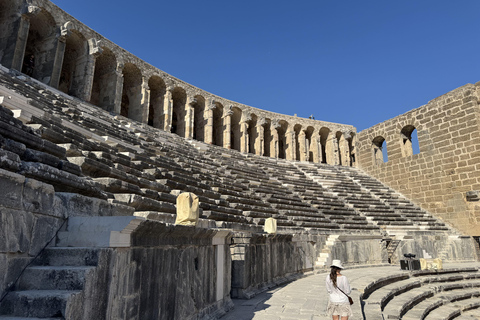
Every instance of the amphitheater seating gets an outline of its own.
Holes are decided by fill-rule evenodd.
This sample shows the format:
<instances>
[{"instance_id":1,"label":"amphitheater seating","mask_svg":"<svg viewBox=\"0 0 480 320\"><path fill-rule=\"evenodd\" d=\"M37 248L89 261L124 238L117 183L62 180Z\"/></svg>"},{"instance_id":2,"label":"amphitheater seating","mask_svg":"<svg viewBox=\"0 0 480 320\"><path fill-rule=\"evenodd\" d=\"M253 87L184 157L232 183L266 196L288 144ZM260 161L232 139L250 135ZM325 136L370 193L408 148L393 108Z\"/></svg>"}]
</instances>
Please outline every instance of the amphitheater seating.
<instances>
[{"instance_id":1,"label":"amphitheater seating","mask_svg":"<svg viewBox=\"0 0 480 320\"><path fill-rule=\"evenodd\" d=\"M465 268L449 269L434 271L417 271L410 273L395 274L375 281L366 286L361 298L364 304L363 311L366 319L402 319L406 320L455 319L461 314L476 309L477 313L480 306L480 274L474 266Z\"/></svg>"},{"instance_id":2,"label":"amphitheater seating","mask_svg":"<svg viewBox=\"0 0 480 320\"><path fill-rule=\"evenodd\" d=\"M311 231L331 235L358 233L384 235L393 227L411 231L438 232L454 231L389 188L355 168L338 167L321 164L299 163L247 154L196 141L188 141L180 137L105 111L60 93L33 80L29 81L0 69L0 94L4 99L0 112L0 169L14 172L53 185L56 192L70 192L107 201L125 214L174 223L176 196L181 192L192 192L199 196L203 224L212 227L261 232L265 219L272 217L278 220L279 232ZM21 281L0 308L3 314L25 317L54 318L65 315L67 300L76 298L85 287L84 277L96 264L100 249L56 247L47 249L34 266L29 267ZM385 304L384 312L402 316L416 313L412 301L416 301L415 279L391 285L413 286L408 297L400 306ZM464 275L465 283L453 284L449 292L454 292L453 285L464 285L478 282L473 269ZM437 295L431 304L445 303L459 298ZM445 283L439 281L434 290L446 292ZM68 280L56 282L41 281L46 278ZM474 286L466 294L477 297ZM385 287L379 290L387 290L402 291L396 287ZM375 292L368 300L378 299ZM29 308L22 308L30 300Z\"/></svg>"},{"instance_id":3,"label":"amphitheater seating","mask_svg":"<svg viewBox=\"0 0 480 320\"><path fill-rule=\"evenodd\" d=\"M41 152L49 151L60 159L62 168L70 173L89 177L85 186L93 185L102 192L85 187L78 193L99 197L134 207L137 212L158 212L159 217L168 217L175 212L175 194L180 191L193 192L199 196L204 218L215 220L218 227L241 228L260 228L266 218L275 217L281 230L303 228L342 232L384 232L390 227L400 227L414 230L447 231L448 227L376 180L364 174L359 169L308 163L294 163L284 160L246 154L199 142L189 142L182 138L104 111L53 90L46 90L44 86L33 81L29 82L2 72L0 82L8 91L3 94L11 96L21 102L5 101L5 105L13 110L17 118L28 124L31 134L36 133L39 141L44 141ZM36 177L40 180L54 184L59 182L46 180ZM25 104L24 97L28 98L29 104ZM73 185L67 190L76 190ZM35 160L40 157L37 151Z\"/></svg>"}]
</instances>

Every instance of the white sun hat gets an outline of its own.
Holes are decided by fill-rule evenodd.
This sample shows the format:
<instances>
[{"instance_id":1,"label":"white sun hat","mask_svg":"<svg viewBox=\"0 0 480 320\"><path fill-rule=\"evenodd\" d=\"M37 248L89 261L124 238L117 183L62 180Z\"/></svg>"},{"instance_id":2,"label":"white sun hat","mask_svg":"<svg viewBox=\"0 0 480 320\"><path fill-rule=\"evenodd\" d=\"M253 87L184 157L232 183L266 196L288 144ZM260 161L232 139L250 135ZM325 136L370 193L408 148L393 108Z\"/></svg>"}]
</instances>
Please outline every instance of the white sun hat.
<instances>
[{"instance_id":1,"label":"white sun hat","mask_svg":"<svg viewBox=\"0 0 480 320\"><path fill-rule=\"evenodd\" d=\"M342 265L340 260L333 260L331 266L332 267L336 267L341 269L345 269L344 268Z\"/></svg>"}]
</instances>

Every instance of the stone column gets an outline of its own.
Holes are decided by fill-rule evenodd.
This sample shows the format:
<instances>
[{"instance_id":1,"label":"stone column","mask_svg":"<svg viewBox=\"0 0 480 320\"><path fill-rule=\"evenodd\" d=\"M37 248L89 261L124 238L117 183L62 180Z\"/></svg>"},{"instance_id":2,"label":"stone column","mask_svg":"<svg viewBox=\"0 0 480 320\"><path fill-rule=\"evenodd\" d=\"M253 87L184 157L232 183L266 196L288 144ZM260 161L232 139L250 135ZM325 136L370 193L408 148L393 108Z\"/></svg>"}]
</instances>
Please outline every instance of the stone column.
<instances>
[{"instance_id":1,"label":"stone column","mask_svg":"<svg viewBox=\"0 0 480 320\"><path fill-rule=\"evenodd\" d=\"M289 126L286 133L286 160L296 160L296 148L295 131L294 131L292 126Z\"/></svg>"},{"instance_id":2,"label":"stone column","mask_svg":"<svg viewBox=\"0 0 480 320\"><path fill-rule=\"evenodd\" d=\"M249 140L248 131L248 122L242 119L242 120L240 123L240 130L241 136L240 147L240 151L246 153L248 153Z\"/></svg>"},{"instance_id":3,"label":"stone column","mask_svg":"<svg viewBox=\"0 0 480 320\"><path fill-rule=\"evenodd\" d=\"M278 120L273 120L271 123L271 128L272 140L270 146L270 157L275 158L279 158L279 138L278 129L281 127Z\"/></svg>"},{"instance_id":4,"label":"stone column","mask_svg":"<svg viewBox=\"0 0 480 320\"><path fill-rule=\"evenodd\" d=\"M61 28L60 35L57 39L57 42L53 67L50 82L50 86L55 87L53 88L58 88L59 84L61 71L63 66L64 57L66 46L66 38L68 34L68 29L62 26Z\"/></svg>"},{"instance_id":5,"label":"stone column","mask_svg":"<svg viewBox=\"0 0 480 320\"><path fill-rule=\"evenodd\" d=\"M342 166L349 166L350 158L350 154L349 149L348 142L346 138L346 134L347 133L343 132L341 138L339 142L339 148L341 163Z\"/></svg>"},{"instance_id":6,"label":"stone column","mask_svg":"<svg viewBox=\"0 0 480 320\"><path fill-rule=\"evenodd\" d=\"M188 139L193 139L194 121L194 106L197 102L196 98L192 97L191 97L187 95L187 99L185 107L186 108L185 113L185 138Z\"/></svg>"},{"instance_id":7,"label":"stone column","mask_svg":"<svg viewBox=\"0 0 480 320\"><path fill-rule=\"evenodd\" d=\"M229 149L233 148L232 147L231 142L231 119L233 114L232 107L231 105L229 110L224 110L224 114L223 118L225 129L224 133L223 134L223 142L224 148Z\"/></svg>"},{"instance_id":8,"label":"stone column","mask_svg":"<svg viewBox=\"0 0 480 320\"><path fill-rule=\"evenodd\" d=\"M338 142L337 140L333 135L330 140L332 147L332 163L330 163L334 165L338 165L340 164L339 153Z\"/></svg>"},{"instance_id":9,"label":"stone column","mask_svg":"<svg viewBox=\"0 0 480 320\"><path fill-rule=\"evenodd\" d=\"M172 95L173 91L173 87L168 87L164 96L163 111L163 123L164 127L163 129L168 132L172 131L171 130L172 125L173 109L173 99Z\"/></svg>"},{"instance_id":10,"label":"stone column","mask_svg":"<svg viewBox=\"0 0 480 320\"><path fill-rule=\"evenodd\" d=\"M265 139L264 137L265 133L264 126L268 122L263 118L258 120L257 121L256 126L256 130L258 135L255 141L255 154L258 155L263 156L265 151L264 150L264 143Z\"/></svg>"},{"instance_id":11,"label":"stone column","mask_svg":"<svg viewBox=\"0 0 480 320\"><path fill-rule=\"evenodd\" d=\"M299 146L299 150L300 154L299 157L300 161L307 161L308 159L307 155L308 151L307 143L306 134L304 130L301 130L299 134L298 140Z\"/></svg>"},{"instance_id":12,"label":"stone column","mask_svg":"<svg viewBox=\"0 0 480 320\"><path fill-rule=\"evenodd\" d=\"M208 144L213 144L213 112L216 107L215 101L211 100L208 106L206 106L206 113L207 123L204 129L204 142Z\"/></svg>"},{"instance_id":13,"label":"stone column","mask_svg":"<svg viewBox=\"0 0 480 320\"><path fill-rule=\"evenodd\" d=\"M114 105L112 106L113 110L110 110L110 105L107 109L107 111L112 111L117 114L121 114L121 106L123 86L124 81L123 72L123 64L117 64L116 71L115 69L115 74L116 82L114 92L113 91L114 97Z\"/></svg>"},{"instance_id":14,"label":"stone column","mask_svg":"<svg viewBox=\"0 0 480 320\"><path fill-rule=\"evenodd\" d=\"M144 77L142 76L141 92L140 109L140 116L141 118L137 121L139 121L146 124L148 123L148 118L150 99L150 91L148 85L148 80Z\"/></svg>"},{"instance_id":15,"label":"stone column","mask_svg":"<svg viewBox=\"0 0 480 320\"><path fill-rule=\"evenodd\" d=\"M30 20L28 15L22 15L20 19L19 27L12 60L11 68L22 72L23 61L25 53L30 25ZM34 12L35 9L28 7L29 13ZM39 10L38 7L33 7L35 8ZM9 67L8 65L5 66Z\"/></svg>"},{"instance_id":16,"label":"stone column","mask_svg":"<svg viewBox=\"0 0 480 320\"><path fill-rule=\"evenodd\" d=\"M88 41L89 47L89 54L88 54L85 68L85 72L84 77L85 77L83 89L82 87L80 92L78 97L79 98L85 101L91 101L91 96L94 78L95 66L96 58L102 53L102 49L98 45L97 40L92 38Z\"/></svg>"},{"instance_id":17,"label":"stone column","mask_svg":"<svg viewBox=\"0 0 480 320\"><path fill-rule=\"evenodd\" d=\"M312 148L313 156L313 162L316 163L321 163L321 159L322 155L321 148L320 136L317 130L312 136L312 140L310 148Z\"/></svg>"}]
</instances>

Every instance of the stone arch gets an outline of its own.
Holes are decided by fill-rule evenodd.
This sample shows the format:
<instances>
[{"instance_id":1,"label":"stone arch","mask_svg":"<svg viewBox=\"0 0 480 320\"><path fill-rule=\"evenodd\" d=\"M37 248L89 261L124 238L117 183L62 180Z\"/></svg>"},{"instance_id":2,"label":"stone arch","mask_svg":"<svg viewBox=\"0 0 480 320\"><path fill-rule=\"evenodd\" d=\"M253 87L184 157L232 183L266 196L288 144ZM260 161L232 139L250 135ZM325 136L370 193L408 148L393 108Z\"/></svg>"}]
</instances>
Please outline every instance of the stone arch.
<instances>
[{"instance_id":1,"label":"stone arch","mask_svg":"<svg viewBox=\"0 0 480 320\"><path fill-rule=\"evenodd\" d=\"M88 43L84 36L78 30L69 30L65 42L65 49L58 87L59 90L75 97L81 97L81 93L85 86L85 73L88 55Z\"/></svg>"},{"instance_id":2,"label":"stone arch","mask_svg":"<svg viewBox=\"0 0 480 320\"><path fill-rule=\"evenodd\" d=\"M21 12L21 1L5 0L0 0L0 63L8 68L13 67L13 63L18 40L18 35L21 17L17 12Z\"/></svg>"},{"instance_id":3,"label":"stone arch","mask_svg":"<svg viewBox=\"0 0 480 320\"><path fill-rule=\"evenodd\" d=\"M224 108L222 104L217 102L215 102L215 107L213 110L213 115L212 136L212 140L213 138L212 144L219 146L225 147L223 139L224 135L225 126L224 125Z\"/></svg>"},{"instance_id":4,"label":"stone arch","mask_svg":"<svg viewBox=\"0 0 480 320\"><path fill-rule=\"evenodd\" d=\"M372 141L372 149L373 163L376 164L380 164L388 161L387 147L385 139L383 136L376 136Z\"/></svg>"},{"instance_id":5,"label":"stone arch","mask_svg":"<svg viewBox=\"0 0 480 320\"><path fill-rule=\"evenodd\" d=\"M152 126L156 128L164 128L163 118L164 98L166 91L166 84L160 76L154 75L149 78L148 85L150 91L150 95L148 117L148 125Z\"/></svg>"},{"instance_id":6,"label":"stone arch","mask_svg":"<svg viewBox=\"0 0 480 320\"><path fill-rule=\"evenodd\" d=\"M197 95L194 97L196 101L193 106L194 110L194 120L193 139L204 142L205 140L205 132L206 120L207 122L205 115L205 99L202 95Z\"/></svg>"},{"instance_id":7,"label":"stone arch","mask_svg":"<svg viewBox=\"0 0 480 320\"><path fill-rule=\"evenodd\" d=\"M187 95L185 89L178 87L174 87L172 94L173 105L172 112L172 118L171 133L174 133L182 137L185 137L186 127L186 120L185 122L186 114L186 107Z\"/></svg>"},{"instance_id":8,"label":"stone arch","mask_svg":"<svg viewBox=\"0 0 480 320\"><path fill-rule=\"evenodd\" d=\"M232 107L231 124L231 149L238 150L236 151L241 151L241 132L240 123L242 116L242 111L240 108L236 107Z\"/></svg>"},{"instance_id":9,"label":"stone arch","mask_svg":"<svg viewBox=\"0 0 480 320\"><path fill-rule=\"evenodd\" d=\"M94 104L107 111L112 112L115 110L115 98L117 78L116 74L117 62L115 55L110 49L103 47L102 52L95 60L95 66L90 103Z\"/></svg>"},{"instance_id":10,"label":"stone arch","mask_svg":"<svg viewBox=\"0 0 480 320\"><path fill-rule=\"evenodd\" d=\"M314 132L314 128L312 126L308 126L305 131L306 147L306 158L305 160L310 162L314 162L316 152L315 149L315 143L312 143L312 137Z\"/></svg>"},{"instance_id":11,"label":"stone arch","mask_svg":"<svg viewBox=\"0 0 480 320\"><path fill-rule=\"evenodd\" d=\"M289 124L288 122L284 120L280 120L279 123L279 127L277 128L278 136L278 158L285 159L286 159L286 133L288 129Z\"/></svg>"},{"instance_id":12,"label":"stone arch","mask_svg":"<svg viewBox=\"0 0 480 320\"><path fill-rule=\"evenodd\" d=\"M321 163L330 164L332 164L332 160L333 148L330 137L331 136L330 129L325 127L322 127L319 132L320 137L321 153Z\"/></svg>"},{"instance_id":13,"label":"stone arch","mask_svg":"<svg viewBox=\"0 0 480 320\"><path fill-rule=\"evenodd\" d=\"M57 28L55 19L47 10L40 8L31 14L30 19L30 24L23 60L33 54L35 57L35 66L32 77L42 82L50 85L54 68L56 52L57 51L58 39L56 36ZM25 72L25 71L22 67L22 71Z\"/></svg>"},{"instance_id":14,"label":"stone arch","mask_svg":"<svg viewBox=\"0 0 480 320\"><path fill-rule=\"evenodd\" d=\"M125 63L122 73L124 78L123 84L121 105L120 114L133 120L142 121L142 112L141 108L142 94L142 74L139 68L135 65L131 63Z\"/></svg>"},{"instance_id":15,"label":"stone arch","mask_svg":"<svg viewBox=\"0 0 480 320\"><path fill-rule=\"evenodd\" d=\"M263 155L267 157L272 157L271 149L272 143L274 140L274 138L272 134L272 131L271 124L272 126L271 119L266 118L263 126L264 130L264 144L263 149L264 147L264 153Z\"/></svg>"},{"instance_id":16,"label":"stone arch","mask_svg":"<svg viewBox=\"0 0 480 320\"><path fill-rule=\"evenodd\" d=\"M402 128L402 129L400 133L401 147L402 155L404 157L410 156L419 152L419 146L416 129L413 125L407 125Z\"/></svg>"},{"instance_id":17,"label":"stone arch","mask_svg":"<svg viewBox=\"0 0 480 320\"><path fill-rule=\"evenodd\" d=\"M257 154L258 150L256 150L256 146L255 144L257 137L258 139L259 134L257 130L257 124L258 118L255 114L251 114L250 116L250 120L247 121L248 129L247 127L248 137L248 148L247 152L250 153Z\"/></svg>"}]
</instances>

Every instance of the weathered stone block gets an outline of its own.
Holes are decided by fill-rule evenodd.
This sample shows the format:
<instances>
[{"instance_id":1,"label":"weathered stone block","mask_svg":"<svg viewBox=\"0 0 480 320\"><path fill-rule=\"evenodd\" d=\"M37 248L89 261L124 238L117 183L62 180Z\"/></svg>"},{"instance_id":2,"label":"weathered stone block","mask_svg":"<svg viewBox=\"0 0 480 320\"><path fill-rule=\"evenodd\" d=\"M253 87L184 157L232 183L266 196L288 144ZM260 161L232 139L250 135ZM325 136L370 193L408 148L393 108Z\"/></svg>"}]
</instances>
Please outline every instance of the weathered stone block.
<instances>
[{"instance_id":1,"label":"weathered stone block","mask_svg":"<svg viewBox=\"0 0 480 320\"><path fill-rule=\"evenodd\" d=\"M55 192L53 186L38 181L33 179L26 179L23 192L24 205L24 209L29 212L40 213L50 215L54 212L53 208Z\"/></svg>"},{"instance_id":2,"label":"weathered stone block","mask_svg":"<svg viewBox=\"0 0 480 320\"><path fill-rule=\"evenodd\" d=\"M192 193L181 193L177 198L176 206L177 212L175 224L178 225L194 226L197 224L199 217L199 197Z\"/></svg>"},{"instance_id":3,"label":"weathered stone block","mask_svg":"<svg viewBox=\"0 0 480 320\"><path fill-rule=\"evenodd\" d=\"M0 208L0 252L29 252L31 231L34 224L34 218L32 214L27 212L6 208Z\"/></svg>"},{"instance_id":4,"label":"weathered stone block","mask_svg":"<svg viewBox=\"0 0 480 320\"><path fill-rule=\"evenodd\" d=\"M5 207L20 209L22 208L22 198L25 179L22 175L17 174L4 170L0 169L0 190L2 190L2 197L0 197L0 206Z\"/></svg>"}]
</instances>

